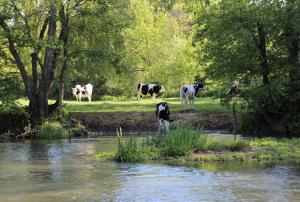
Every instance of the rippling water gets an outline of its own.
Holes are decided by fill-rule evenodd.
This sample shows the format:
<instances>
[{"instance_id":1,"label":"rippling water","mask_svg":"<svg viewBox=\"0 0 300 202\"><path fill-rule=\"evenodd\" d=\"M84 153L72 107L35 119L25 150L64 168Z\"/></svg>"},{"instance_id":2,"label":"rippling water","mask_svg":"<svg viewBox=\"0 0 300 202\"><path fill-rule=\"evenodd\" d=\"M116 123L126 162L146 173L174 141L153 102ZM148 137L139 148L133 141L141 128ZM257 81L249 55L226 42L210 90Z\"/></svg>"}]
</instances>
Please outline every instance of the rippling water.
<instances>
[{"instance_id":1,"label":"rippling water","mask_svg":"<svg viewBox=\"0 0 300 202\"><path fill-rule=\"evenodd\" d=\"M187 166L174 166L161 163L131 164L123 164L112 162L101 162L93 161L91 157L96 151L113 151L115 146L115 138L101 138L99 139L86 139L67 141L34 141L0 143L0 201L300 201L300 165L289 166L285 165L235 164L207 164Z\"/></svg>"}]
</instances>

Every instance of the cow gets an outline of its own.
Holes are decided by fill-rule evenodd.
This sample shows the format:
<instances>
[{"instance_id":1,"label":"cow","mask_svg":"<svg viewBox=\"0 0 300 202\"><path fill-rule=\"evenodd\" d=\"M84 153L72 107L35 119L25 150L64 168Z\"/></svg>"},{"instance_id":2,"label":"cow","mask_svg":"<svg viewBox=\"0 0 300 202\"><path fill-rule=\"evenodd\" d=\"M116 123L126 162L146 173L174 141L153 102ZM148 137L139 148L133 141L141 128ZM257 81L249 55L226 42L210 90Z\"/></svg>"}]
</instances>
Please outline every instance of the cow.
<instances>
[{"instance_id":1,"label":"cow","mask_svg":"<svg viewBox=\"0 0 300 202\"><path fill-rule=\"evenodd\" d=\"M170 123L174 121L172 120L170 120L170 113L169 108L167 104L167 102L161 102L156 105L156 115L158 126L158 134L167 133L170 129Z\"/></svg>"},{"instance_id":2,"label":"cow","mask_svg":"<svg viewBox=\"0 0 300 202\"><path fill-rule=\"evenodd\" d=\"M141 100L143 96L149 95L151 96L154 101L156 97L156 96L164 92L165 92L165 90L163 86L164 85L152 84L144 84L140 83L139 85L138 83L138 89L137 87L138 93L138 101L140 101Z\"/></svg>"},{"instance_id":3,"label":"cow","mask_svg":"<svg viewBox=\"0 0 300 202\"><path fill-rule=\"evenodd\" d=\"M93 85L89 83L89 84L86 85L82 87L81 85L76 85L75 88L72 88L72 92L73 96L77 97L76 98L76 101L81 101L81 98L85 98L87 97L89 102L91 102L92 95Z\"/></svg>"},{"instance_id":4,"label":"cow","mask_svg":"<svg viewBox=\"0 0 300 202\"><path fill-rule=\"evenodd\" d=\"M190 108L193 109L194 109L194 100L196 96L200 89L204 89L202 88L204 87L202 82L197 82L199 83L191 84L181 85L180 88L181 107L181 112L183 112L183 103L185 100L186 110L187 112L188 110L188 100L190 103Z\"/></svg>"}]
</instances>

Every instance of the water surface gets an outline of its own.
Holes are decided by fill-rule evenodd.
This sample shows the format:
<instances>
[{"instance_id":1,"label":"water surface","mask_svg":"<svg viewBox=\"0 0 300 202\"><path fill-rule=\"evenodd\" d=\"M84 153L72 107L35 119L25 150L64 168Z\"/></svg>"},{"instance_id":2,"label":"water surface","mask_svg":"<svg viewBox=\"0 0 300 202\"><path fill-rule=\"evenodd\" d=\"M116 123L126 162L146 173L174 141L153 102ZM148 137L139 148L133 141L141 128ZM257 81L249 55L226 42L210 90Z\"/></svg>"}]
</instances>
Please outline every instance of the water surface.
<instances>
[{"instance_id":1,"label":"water surface","mask_svg":"<svg viewBox=\"0 0 300 202\"><path fill-rule=\"evenodd\" d=\"M116 138L99 138L97 139L81 139L69 141L65 140L59 141L32 141L0 143L0 201L131 201L260 201L300 201L300 165L233 164L207 164L188 166L177 166L160 163L130 164L111 162L101 162L95 161L90 157L97 151L111 151L115 149Z\"/></svg>"}]
</instances>

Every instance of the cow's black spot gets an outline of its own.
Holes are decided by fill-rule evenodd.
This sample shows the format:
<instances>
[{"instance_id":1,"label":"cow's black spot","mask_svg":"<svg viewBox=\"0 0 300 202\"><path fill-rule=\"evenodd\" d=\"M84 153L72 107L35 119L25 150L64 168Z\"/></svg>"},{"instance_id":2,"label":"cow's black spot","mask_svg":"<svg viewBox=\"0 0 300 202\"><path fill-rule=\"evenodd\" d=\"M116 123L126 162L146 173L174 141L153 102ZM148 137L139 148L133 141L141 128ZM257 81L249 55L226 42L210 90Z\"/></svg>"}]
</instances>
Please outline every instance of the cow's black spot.
<instances>
[{"instance_id":1,"label":"cow's black spot","mask_svg":"<svg viewBox=\"0 0 300 202\"><path fill-rule=\"evenodd\" d=\"M80 90L77 90L76 93L76 95L80 94Z\"/></svg>"},{"instance_id":2,"label":"cow's black spot","mask_svg":"<svg viewBox=\"0 0 300 202\"><path fill-rule=\"evenodd\" d=\"M82 93L84 96L86 94L86 90L83 90Z\"/></svg>"},{"instance_id":3,"label":"cow's black spot","mask_svg":"<svg viewBox=\"0 0 300 202\"><path fill-rule=\"evenodd\" d=\"M161 89L161 85L155 85L153 88L153 92L157 94L159 94L159 93Z\"/></svg>"},{"instance_id":4,"label":"cow's black spot","mask_svg":"<svg viewBox=\"0 0 300 202\"><path fill-rule=\"evenodd\" d=\"M189 88L183 87L184 94L185 93L186 93L188 89Z\"/></svg>"},{"instance_id":5,"label":"cow's black spot","mask_svg":"<svg viewBox=\"0 0 300 202\"><path fill-rule=\"evenodd\" d=\"M142 93L143 95L147 95L149 89L148 84L146 84L142 86Z\"/></svg>"}]
</instances>

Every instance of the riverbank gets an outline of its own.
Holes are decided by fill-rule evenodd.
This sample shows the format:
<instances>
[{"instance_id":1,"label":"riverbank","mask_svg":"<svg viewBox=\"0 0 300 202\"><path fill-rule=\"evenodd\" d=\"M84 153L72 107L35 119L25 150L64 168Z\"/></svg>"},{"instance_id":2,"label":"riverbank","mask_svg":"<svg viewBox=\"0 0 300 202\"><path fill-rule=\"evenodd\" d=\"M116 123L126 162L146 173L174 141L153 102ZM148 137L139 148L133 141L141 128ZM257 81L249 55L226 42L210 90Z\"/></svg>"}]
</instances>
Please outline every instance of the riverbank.
<instances>
[{"instance_id":1,"label":"riverbank","mask_svg":"<svg viewBox=\"0 0 300 202\"><path fill-rule=\"evenodd\" d=\"M116 130L121 127L124 134L138 133L143 134L153 134L157 129L156 117L154 112L70 112L70 120L78 122L85 127L87 131L91 132L100 136L103 135L116 135ZM192 126L196 128L201 128L209 130L226 130L232 127L233 123L233 117L231 113L227 112L197 112L193 113L171 113L170 119L174 119L174 123L178 122L182 122L187 123Z\"/></svg>"}]
</instances>

